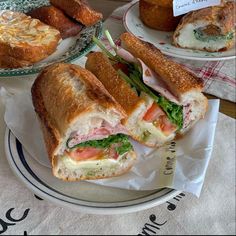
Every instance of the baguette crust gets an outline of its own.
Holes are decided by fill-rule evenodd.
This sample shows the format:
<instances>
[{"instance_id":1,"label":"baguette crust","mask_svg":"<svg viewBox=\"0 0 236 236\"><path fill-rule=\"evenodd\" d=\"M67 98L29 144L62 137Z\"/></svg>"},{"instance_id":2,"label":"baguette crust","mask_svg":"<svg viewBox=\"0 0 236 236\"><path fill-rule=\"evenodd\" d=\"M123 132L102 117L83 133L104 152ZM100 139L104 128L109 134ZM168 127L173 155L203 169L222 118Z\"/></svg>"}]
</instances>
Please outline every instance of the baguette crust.
<instances>
[{"instance_id":1,"label":"baguette crust","mask_svg":"<svg viewBox=\"0 0 236 236\"><path fill-rule=\"evenodd\" d=\"M125 33L121 35L121 40L124 45L129 52L133 54L136 58L140 58L147 66L160 75L169 88L171 92L181 99L186 93L193 91L201 92L203 88L203 81L192 74L186 70L180 65L172 61L164 56L155 46L150 43L141 40L129 33Z\"/></svg>"},{"instance_id":2,"label":"baguette crust","mask_svg":"<svg viewBox=\"0 0 236 236\"><path fill-rule=\"evenodd\" d=\"M59 8L65 12L67 14L78 21L86 26L90 26L93 25L99 21L103 18L103 15L101 13L97 12L88 6L87 2L83 0L50 0L50 3L55 6Z\"/></svg>"},{"instance_id":3,"label":"baguette crust","mask_svg":"<svg viewBox=\"0 0 236 236\"><path fill-rule=\"evenodd\" d=\"M144 103L143 99L139 98L137 94L131 89L130 85L123 80L117 73L115 69L112 66L108 58L101 52L96 52L89 54L88 57L85 67L95 75L102 83L108 91L116 100L122 107L124 109L128 116L130 116L133 112L135 110L139 107L141 103Z\"/></svg>"},{"instance_id":4,"label":"baguette crust","mask_svg":"<svg viewBox=\"0 0 236 236\"><path fill-rule=\"evenodd\" d=\"M49 66L43 70L34 83L32 87L32 98L36 113L38 114L41 124L47 149L49 155L52 162L56 152L68 127L73 121L73 120L86 113L88 113L96 108L98 104L107 109L114 109L121 114L122 117L125 117L125 113L118 103L114 100L92 73L78 66L60 63ZM76 86L81 86L82 82L86 88L82 91L76 91Z\"/></svg>"},{"instance_id":5,"label":"baguette crust","mask_svg":"<svg viewBox=\"0 0 236 236\"><path fill-rule=\"evenodd\" d=\"M61 39L60 32L53 28L49 26L44 24L38 20L32 18L22 13L14 12L6 10L0 12L0 56L5 57L10 59L10 62L7 62L5 58L1 64L6 66L7 68L22 67L22 65L31 65L47 57L55 51L57 47L58 43Z\"/></svg>"},{"instance_id":6,"label":"baguette crust","mask_svg":"<svg viewBox=\"0 0 236 236\"><path fill-rule=\"evenodd\" d=\"M75 36L81 31L82 27L83 26L79 24L74 22L69 18L59 9L53 6L45 6L35 9L27 14L33 18L38 19L46 24L51 26L55 28L60 31L62 39L64 39L70 37Z\"/></svg>"},{"instance_id":7,"label":"baguette crust","mask_svg":"<svg viewBox=\"0 0 236 236\"><path fill-rule=\"evenodd\" d=\"M220 30L219 34L223 35L227 35L226 34L235 30L235 19L236 3L231 1L223 3L219 6L217 6L209 7L195 11L189 13L183 17L180 23L176 29L174 34L173 37L173 43L175 46L185 48L181 46L180 46L178 42L178 37L180 33L180 32L187 24L191 24L195 25L199 23L204 22L210 26L217 26ZM218 51L226 51L227 50L233 46L235 42L235 32L234 34L234 40L228 40L228 41L224 47L219 49ZM200 49L200 50L212 52L214 52L218 50L212 50L208 48ZM200 48L192 48L194 49L198 49ZM212 33L214 34L214 30ZM187 48L189 47L184 47Z\"/></svg>"}]
</instances>

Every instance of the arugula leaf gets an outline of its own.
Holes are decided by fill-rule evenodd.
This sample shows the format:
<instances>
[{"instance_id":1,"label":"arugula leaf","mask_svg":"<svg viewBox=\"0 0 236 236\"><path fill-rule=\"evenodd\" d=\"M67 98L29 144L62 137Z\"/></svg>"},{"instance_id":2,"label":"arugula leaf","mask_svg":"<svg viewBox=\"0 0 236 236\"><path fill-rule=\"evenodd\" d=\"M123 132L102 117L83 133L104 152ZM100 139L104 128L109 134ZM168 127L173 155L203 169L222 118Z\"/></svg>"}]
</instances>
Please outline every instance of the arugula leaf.
<instances>
[{"instance_id":1,"label":"arugula leaf","mask_svg":"<svg viewBox=\"0 0 236 236\"><path fill-rule=\"evenodd\" d=\"M129 76L128 76L121 71L117 71L124 80L125 80L130 84L135 87L139 94L142 92L144 92L154 99L157 103L164 111L172 122L177 125L180 130L183 126L183 106L178 105L168 100L164 97L144 84L142 78L142 74L141 70L139 66L133 63L129 63L128 65L129 71Z\"/></svg>"},{"instance_id":2,"label":"arugula leaf","mask_svg":"<svg viewBox=\"0 0 236 236\"><path fill-rule=\"evenodd\" d=\"M175 124L177 125L180 130L183 126L183 106L178 105L173 102L167 100L165 97L162 96L161 95L158 103L165 112L170 120Z\"/></svg>"},{"instance_id":3,"label":"arugula leaf","mask_svg":"<svg viewBox=\"0 0 236 236\"><path fill-rule=\"evenodd\" d=\"M72 149L86 147L92 147L100 149L105 149L110 148L113 144L117 144L119 145L115 148L118 154L121 155L133 149L133 148L129 140L127 135L122 134L118 134L116 135L112 135L107 138L100 140L92 140L84 142L74 146L75 147L69 148L67 144L67 148Z\"/></svg>"}]
</instances>

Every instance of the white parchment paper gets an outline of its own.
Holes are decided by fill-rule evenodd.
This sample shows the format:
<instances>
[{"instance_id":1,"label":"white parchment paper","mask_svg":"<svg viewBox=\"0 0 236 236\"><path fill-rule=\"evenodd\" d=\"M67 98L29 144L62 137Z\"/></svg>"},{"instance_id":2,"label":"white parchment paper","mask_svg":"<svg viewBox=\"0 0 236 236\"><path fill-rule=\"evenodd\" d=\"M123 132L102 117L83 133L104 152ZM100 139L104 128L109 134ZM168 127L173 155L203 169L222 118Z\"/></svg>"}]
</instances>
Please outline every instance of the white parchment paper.
<instances>
[{"instance_id":1,"label":"white parchment paper","mask_svg":"<svg viewBox=\"0 0 236 236\"><path fill-rule=\"evenodd\" d=\"M183 138L170 143L160 149L148 148L132 140L137 156L137 162L129 173L122 176L103 180L91 181L97 184L125 189L140 190L152 190L164 187L168 187L183 191L189 192L199 197L204 181L205 176L211 155L213 147L214 138L218 115L219 107L219 100L210 100L208 111L204 119L199 121L192 130L187 133ZM8 127L19 140L30 155L41 164L51 169L51 166L47 154L38 120L34 111L30 94L24 93L9 94L4 88L1 88L0 95L5 102L6 108L4 119Z\"/></svg>"}]
</instances>

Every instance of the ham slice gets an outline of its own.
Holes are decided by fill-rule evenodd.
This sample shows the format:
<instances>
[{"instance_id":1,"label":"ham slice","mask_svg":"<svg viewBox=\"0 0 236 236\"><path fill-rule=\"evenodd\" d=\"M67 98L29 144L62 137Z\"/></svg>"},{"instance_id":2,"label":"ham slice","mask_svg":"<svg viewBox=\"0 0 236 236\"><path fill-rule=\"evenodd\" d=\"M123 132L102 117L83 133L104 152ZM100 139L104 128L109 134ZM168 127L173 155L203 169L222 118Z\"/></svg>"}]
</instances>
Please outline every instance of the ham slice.
<instances>
[{"instance_id":1,"label":"ham slice","mask_svg":"<svg viewBox=\"0 0 236 236\"><path fill-rule=\"evenodd\" d=\"M192 112L192 108L191 104L188 104L183 107L184 121L183 128L187 128L191 123L194 119L191 114Z\"/></svg>"},{"instance_id":2,"label":"ham slice","mask_svg":"<svg viewBox=\"0 0 236 236\"><path fill-rule=\"evenodd\" d=\"M85 135L82 135L76 132L77 133L72 133L71 137L69 139L68 143L68 147L71 148L80 143L82 143L91 140L99 140L104 139L110 136L110 135L114 135L122 133L123 134L128 134L127 130L126 129L123 125L119 124L114 127L113 127L108 123L104 121L103 120L102 126L98 128L91 130L91 132Z\"/></svg>"},{"instance_id":3,"label":"ham slice","mask_svg":"<svg viewBox=\"0 0 236 236\"><path fill-rule=\"evenodd\" d=\"M138 64L142 67L143 81L146 85L162 95L162 96L175 103L179 105L181 105L180 104L177 98L169 91L167 86L160 76L158 75L145 64L141 59L137 59L130 53L124 49L122 48L118 48L116 52L118 56L122 57L125 60L131 63L136 63Z\"/></svg>"}]
</instances>

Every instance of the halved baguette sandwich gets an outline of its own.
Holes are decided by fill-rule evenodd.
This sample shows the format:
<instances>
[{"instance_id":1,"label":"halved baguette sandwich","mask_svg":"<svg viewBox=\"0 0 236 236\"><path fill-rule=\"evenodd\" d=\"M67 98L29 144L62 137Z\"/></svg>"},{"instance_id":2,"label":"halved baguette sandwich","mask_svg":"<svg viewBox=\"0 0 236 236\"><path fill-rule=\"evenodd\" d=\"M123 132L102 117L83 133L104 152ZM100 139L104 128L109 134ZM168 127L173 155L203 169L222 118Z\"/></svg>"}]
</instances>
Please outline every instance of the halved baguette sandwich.
<instances>
[{"instance_id":1,"label":"halved baguette sandwich","mask_svg":"<svg viewBox=\"0 0 236 236\"><path fill-rule=\"evenodd\" d=\"M61 38L60 32L52 27L45 24L36 19L32 19L31 17L19 12L15 12L8 10L2 10L0 13L0 67L5 68L14 68L32 65L33 64L47 57L55 51Z\"/></svg>"},{"instance_id":2,"label":"halved baguette sandwich","mask_svg":"<svg viewBox=\"0 0 236 236\"><path fill-rule=\"evenodd\" d=\"M115 46L109 34L106 32L108 38L117 55L110 54L96 38L95 41L103 50L108 55L98 52L89 54L86 64L86 69L90 70L103 84L110 94L114 97L127 113L128 117L124 119L123 123L129 131L132 137L142 143L148 146L160 146L169 141L174 139L177 134L183 134L193 126L199 119L203 118L206 112L208 103L207 99L202 93L203 84L201 80L184 69L183 67L168 59L156 48L152 45L137 38L129 33L125 33L121 35L121 43L125 46L126 50L120 47Z\"/></svg>"},{"instance_id":3,"label":"halved baguette sandwich","mask_svg":"<svg viewBox=\"0 0 236 236\"><path fill-rule=\"evenodd\" d=\"M173 36L173 41L174 45L178 47L194 49L207 51L212 52L224 51L229 49L235 46L235 21L236 3L232 1L227 2L223 2L220 6L215 6L202 9L189 13L183 17L175 32Z\"/></svg>"},{"instance_id":4,"label":"halved baguette sandwich","mask_svg":"<svg viewBox=\"0 0 236 236\"><path fill-rule=\"evenodd\" d=\"M60 63L45 68L35 81L32 87L32 99L35 110L40 120L46 146L52 165L53 174L58 178L69 181L98 179L116 176L126 173L133 166L136 157L127 135L127 131L121 123L121 119L125 118L125 113L118 103L114 99L106 90L99 80L90 72L78 66Z\"/></svg>"}]
</instances>

